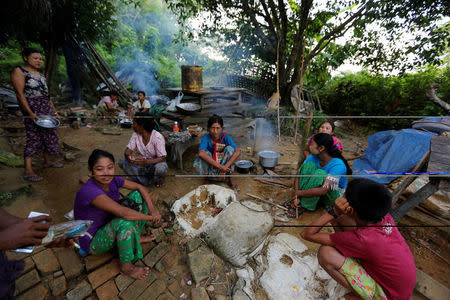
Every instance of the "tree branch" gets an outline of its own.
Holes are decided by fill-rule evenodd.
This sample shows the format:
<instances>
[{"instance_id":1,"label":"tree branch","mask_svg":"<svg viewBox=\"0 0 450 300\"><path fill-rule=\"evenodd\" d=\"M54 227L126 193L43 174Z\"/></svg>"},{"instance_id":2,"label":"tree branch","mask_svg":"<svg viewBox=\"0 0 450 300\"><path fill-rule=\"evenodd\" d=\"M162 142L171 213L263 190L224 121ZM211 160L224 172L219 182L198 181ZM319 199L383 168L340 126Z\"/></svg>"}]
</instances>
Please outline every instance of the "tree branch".
<instances>
[{"instance_id":1,"label":"tree branch","mask_svg":"<svg viewBox=\"0 0 450 300\"><path fill-rule=\"evenodd\" d=\"M244 8L243 10L247 13L249 17L251 22L255 28L256 33L258 37L260 37L269 48L271 52L276 53L276 50L269 38L264 33L262 29L261 30L261 25L257 20L253 10L250 8L248 0L243 0L242 3Z\"/></svg>"},{"instance_id":2,"label":"tree branch","mask_svg":"<svg viewBox=\"0 0 450 300\"><path fill-rule=\"evenodd\" d=\"M440 85L435 83L431 83L430 85L429 83L428 89L426 93L426 96L435 103L443 108L446 112L450 112L450 105L444 101L442 100L436 95L435 90L436 89L440 87Z\"/></svg>"}]
</instances>

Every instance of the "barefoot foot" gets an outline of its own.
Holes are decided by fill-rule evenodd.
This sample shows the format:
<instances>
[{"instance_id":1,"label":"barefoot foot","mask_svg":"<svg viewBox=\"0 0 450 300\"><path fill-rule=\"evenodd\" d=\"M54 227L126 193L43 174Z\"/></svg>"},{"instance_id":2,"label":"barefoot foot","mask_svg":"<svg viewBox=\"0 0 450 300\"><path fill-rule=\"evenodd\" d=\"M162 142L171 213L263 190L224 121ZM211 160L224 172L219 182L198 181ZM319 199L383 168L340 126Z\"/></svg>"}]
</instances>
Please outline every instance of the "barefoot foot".
<instances>
[{"instance_id":1,"label":"barefoot foot","mask_svg":"<svg viewBox=\"0 0 450 300\"><path fill-rule=\"evenodd\" d=\"M120 268L122 273L132 278L137 279L142 279L146 277L149 274L150 270L148 267L134 266L131 262L127 262L129 263L122 264Z\"/></svg>"},{"instance_id":2,"label":"barefoot foot","mask_svg":"<svg viewBox=\"0 0 450 300\"><path fill-rule=\"evenodd\" d=\"M152 234L148 235L141 236L138 242L141 243L147 243L152 241L156 239L156 237Z\"/></svg>"}]
</instances>

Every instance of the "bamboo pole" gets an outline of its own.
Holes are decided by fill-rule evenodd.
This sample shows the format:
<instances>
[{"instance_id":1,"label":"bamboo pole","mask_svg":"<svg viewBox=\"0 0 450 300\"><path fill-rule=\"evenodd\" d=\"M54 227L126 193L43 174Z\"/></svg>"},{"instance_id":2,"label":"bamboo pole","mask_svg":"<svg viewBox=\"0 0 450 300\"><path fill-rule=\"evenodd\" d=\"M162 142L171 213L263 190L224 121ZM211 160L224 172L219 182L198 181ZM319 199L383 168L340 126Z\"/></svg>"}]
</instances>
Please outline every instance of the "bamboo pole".
<instances>
[{"instance_id":1,"label":"bamboo pole","mask_svg":"<svg viewBox=\"0 0 450 300\"><path fill-rule=\"evenodd\" d=\"M278 138L279 144L281 141L281 133L280 114L280 99L279 80L279 52L280 44L280 40L278 37L277 48L277 67L276 65L277 71L277 112L277 116L278 134Z\"/></svg>"},{"instance_id":2,"label":"bamboo pole","mask_svg":"<svg viewBox=\"0 0 450 300\"><path fill-rule=\"evenodd\" d=\"M262 199L262 198L252 194L248 193L247 194L248 196L258 200L265 203L272 205L283 210L288 211L288 209L287 208L280 205L272 202L268 200Z\"/></svg>"},{"instance_id":3,"label":"bamboo pole","mask_svg":"<svg viewBox=\"0 0 450 300\"><path fill-rule=\"evenodd\" d=\"M300 101L301 101L303 97L302 96L303 94L302 89L304 70L304 60L305 48L306 44L304 39L303 41L302 58L302 60L300 73L299 92L300 90L299 99L297 106L296 114L297 118L295 122L294 121L295 126L294 143L296 145L297 145L296 141L298 129L299 116L300 112Z\"/></svg>"}]
</instances>

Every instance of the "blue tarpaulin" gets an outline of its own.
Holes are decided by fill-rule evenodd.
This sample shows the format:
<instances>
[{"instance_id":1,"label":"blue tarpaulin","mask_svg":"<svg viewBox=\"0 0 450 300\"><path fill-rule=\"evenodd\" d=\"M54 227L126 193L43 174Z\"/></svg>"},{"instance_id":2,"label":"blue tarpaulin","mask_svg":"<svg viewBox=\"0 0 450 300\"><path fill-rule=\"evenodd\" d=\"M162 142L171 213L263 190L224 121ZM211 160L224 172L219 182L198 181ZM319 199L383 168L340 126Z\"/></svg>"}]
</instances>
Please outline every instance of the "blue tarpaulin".
<instances>
[{"instance_id":1,"label":"blue tarpaulin","mask_svg":"<svg viewBox=\"0 0 450 300\"><path fill-rule=\"evenodd\" d=\"M365 156L355 161L353 165L353 175L363 175L377 173L401 173L410 171L419 161L422 157L430 148L430 139L437 134L411 129L403 129L401 130L392 130L379 132L368 137L368 148L365 149ZM398 177L378 175L369 178L380 183L385 184L389 183Z\"/></svg>"}]
</instances>

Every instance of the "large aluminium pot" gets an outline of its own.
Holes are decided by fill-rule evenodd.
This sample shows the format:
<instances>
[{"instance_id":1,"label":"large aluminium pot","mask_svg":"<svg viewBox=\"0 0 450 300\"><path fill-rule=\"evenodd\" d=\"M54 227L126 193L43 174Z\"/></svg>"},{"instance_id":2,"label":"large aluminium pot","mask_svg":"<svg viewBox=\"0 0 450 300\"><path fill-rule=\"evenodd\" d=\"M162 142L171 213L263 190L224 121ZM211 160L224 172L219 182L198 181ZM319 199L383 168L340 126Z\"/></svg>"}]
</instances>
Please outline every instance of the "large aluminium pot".
<instances>
[{"instance_id":1,"label":"large aluminium pot","mask_svg":"<svg viewBox=\"0 0 450 300\"><path fill-rule=\"evenodd\" d=\"M278 158L280 157L280 153L273 151L267 150L263 150L265 151L261 151L258 153L259 157L259 161L261 165L265 168L271 168L275 167L278 163Z\"/></svg>"}]
</instances>

